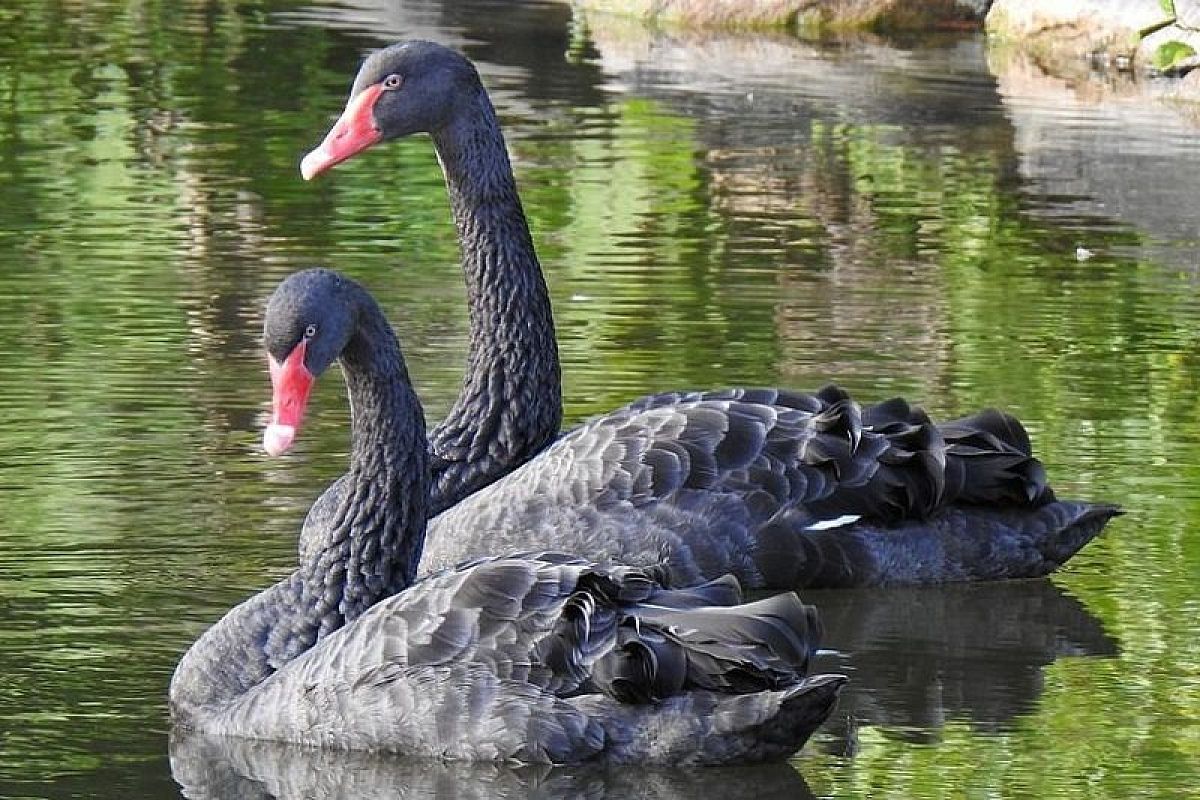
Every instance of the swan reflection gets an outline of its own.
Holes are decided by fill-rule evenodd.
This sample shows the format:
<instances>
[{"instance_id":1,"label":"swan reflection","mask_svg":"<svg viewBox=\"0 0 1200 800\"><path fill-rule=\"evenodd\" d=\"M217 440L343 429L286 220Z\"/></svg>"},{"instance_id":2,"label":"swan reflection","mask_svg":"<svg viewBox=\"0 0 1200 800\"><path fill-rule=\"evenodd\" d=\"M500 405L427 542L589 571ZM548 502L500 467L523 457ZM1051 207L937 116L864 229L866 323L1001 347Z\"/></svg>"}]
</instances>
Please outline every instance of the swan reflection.
<instances>
[{"instance_id":1,"label":"swan reflection","mask_svg":"<svg viewBox=\"0 0 1200 800\"><path fill-rule=\"evenodd\" d=\"M823 730L845 738L856 724L879 725L918 740L931 740L948 720L965 720L980 733L1001 730L1015 718L1032 710L1043 690L1043 669L1063 656L1116 656L1120 646L1085 605L1047 579L1008 582L871 590L804 592L804 599L818 607L825 629L824 650L813 666L820 671L837 671L851 676L833 716Z\"/></svg>"},{"instance_id":2,"label":"swan reflection","mask_svg":"<svg viewBox=\"0 0 1200 800\"><path fill-rule=\"evenodd\" d=\"M802 776L786 762L749 767L674 770L659 768L552 767L544 765L513 765L422 760L361 752L309 749L277 743L176 732L171 737L170 754L172 774L190 800L255 800L262 798L324 800L436 798L467 800L474 798L556 798L678 800L712 797L727 800L805 800L814 797Z\"/></svg>"}]
</instances>

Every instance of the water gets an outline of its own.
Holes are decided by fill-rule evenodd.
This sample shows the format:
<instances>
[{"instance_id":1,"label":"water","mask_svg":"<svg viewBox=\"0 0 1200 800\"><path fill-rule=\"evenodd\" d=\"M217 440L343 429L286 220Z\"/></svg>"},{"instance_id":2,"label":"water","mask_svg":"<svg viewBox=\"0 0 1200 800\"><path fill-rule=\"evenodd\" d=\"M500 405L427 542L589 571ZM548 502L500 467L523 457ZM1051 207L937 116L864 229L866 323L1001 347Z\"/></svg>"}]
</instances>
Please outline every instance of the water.
<instances>
[{"instance_id":1,"label":"water","mask_svg":"<svg viewBox=\"0 0 1200 800\"><path fill-rule=\"evenodd\" d=\"M1079 92L972 38L805 44L781 37L657 36L613 20L573 18L565 3L431 2L313 6L283 2L55 5L19 0L0 8L0 563L0 797L176 797L285 796L646 796L1176 797L1200 783L1200 639L1197 635L1200 501L1200 337L1194 205L1200 148L1184 113L1125 99L1117 87ZM500 109L555 304L571 421L657 389L756 383L812 388L835 378L866 400L902 392L941 416L999 404L1024 419L1061 495L1120 501L1130 511L1050 581L901 591L811 593L829 627L823 666L853 678L831 723L787 766L702 774L449 767L207 742L176 742L172 773L164 697L171 669L186 646L225 609L289 569L302 512L345 461L345 406L336 380L320 385L310 425L292 457L270 461L257 450L268 388L257 338L263 299L296 266L328 262L366 282L395 320L432 419L455 395L466 336L457 254L440 175L426 139L382 147L310 185L298 180L297 159L325 133L363 50L414 33L458 45L476 58Z\"/></svg>"}]
</instances>

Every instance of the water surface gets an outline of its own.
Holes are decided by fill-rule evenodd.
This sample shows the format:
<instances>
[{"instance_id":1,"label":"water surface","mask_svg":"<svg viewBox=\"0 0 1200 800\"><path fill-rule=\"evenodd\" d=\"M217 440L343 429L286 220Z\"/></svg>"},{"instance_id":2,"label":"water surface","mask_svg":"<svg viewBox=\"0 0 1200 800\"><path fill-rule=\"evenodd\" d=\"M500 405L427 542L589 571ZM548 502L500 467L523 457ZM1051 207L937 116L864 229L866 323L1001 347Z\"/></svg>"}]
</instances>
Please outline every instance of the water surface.
<instances>
[{"instance_id":1,"label":"water surface","mask_svg":"<svg viewBox=\"0 0 1200 800\"><path fill-rule=\"evenodd\" d=\"M172 667L187 645L224 610L289 570L302 513L345 462L346 407L336 379L319 386L311 422L293 456L270 461L257 450L269 390L257 341L262 302L282 275L315 262L337 266L370 286L393 318L432 420L455 396L466 342L455 239L437 163L425 138L377 149L310 185L298 179L298 158L324 134L364 50L405 35L426 35L464 48L477 62L498 104L555 304L570 422L654 390L747 383L813 388L835 379L867 401L902 393L942 416L997 404L1024 419L1061 495L1116 501L1130 511L1051 580L939 589L811 593L829 628L822 666L853 678L835 717L789 765L708 775L637 773L648 797L697 796L703 787L758 797L1181 796L1200 783L1200 544L1191 530L1200 518L1200 336L1194 203L1200 160L1194 129L1177 113L1046 83L1030 65L994 57L977 37L805 44L786 37L654 36L611 20L572 18L567 4L486 2L54 4L17 0L0 9L0 617L0 795L7 797L500 796L630 796L630 774L446 767L213 742L176 742L171 763L164 695Z\"/></svg>"}]
</instances>

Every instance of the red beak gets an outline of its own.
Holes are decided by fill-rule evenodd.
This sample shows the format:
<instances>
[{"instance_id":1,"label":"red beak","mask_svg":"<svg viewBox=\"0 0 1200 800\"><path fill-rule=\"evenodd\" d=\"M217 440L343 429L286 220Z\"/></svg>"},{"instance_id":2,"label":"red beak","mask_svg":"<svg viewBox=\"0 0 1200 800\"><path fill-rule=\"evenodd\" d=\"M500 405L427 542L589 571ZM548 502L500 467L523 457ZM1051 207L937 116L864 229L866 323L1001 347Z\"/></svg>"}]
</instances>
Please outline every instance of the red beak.
<instances>
[{"instance_id":1,"label":"red beak","mask_svg":"<svg viewBox=\"0 0 1200 800\"><path fill-rule=\"evenodd\" d=\"M308 400L315 379L304 363L307 341L301 340L281 364L269 355L269 366L273 390L271 421L264 432L263 447L269 455L278 456L290 449L305 412Z\"/></svg>"},{"instance_id":2,"label":"red beak","mask_svg":"<svg viewBox=\"0 0 1200 800\"><path fill-rule=\"evenodd\" d=\"M366 87L350 100L342 114L319 147L305 156L300 165L302 177L307 181L380 141L383 133L374 125L373 108L383 89L381 83Z\"/></svg>"}]
</instances>

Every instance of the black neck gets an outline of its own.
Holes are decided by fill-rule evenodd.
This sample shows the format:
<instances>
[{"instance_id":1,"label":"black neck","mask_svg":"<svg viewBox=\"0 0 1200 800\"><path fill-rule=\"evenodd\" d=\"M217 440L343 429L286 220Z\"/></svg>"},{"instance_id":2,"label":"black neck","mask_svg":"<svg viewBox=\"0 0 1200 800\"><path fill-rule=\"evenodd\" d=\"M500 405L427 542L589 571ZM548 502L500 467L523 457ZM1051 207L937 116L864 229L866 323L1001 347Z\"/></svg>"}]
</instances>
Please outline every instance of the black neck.
<instances>
[{"instance_id":1,"label":"black neck","mask_svg":"<svg viewBox=\"0 0 1200 800\"><path fill-rule=\"evenodd\" d=\"M466 375L458 401L432 435L434 488L430 511L434 514L527 461L557 435L561 419L561 390L558 355L548 290L535 252L496 115L481 85L475 103L468 102L452 121L432 135L444 172L460 243L469 307L470 335Z\"/></svg>"},{"instance_id":2,"label":"black neck","mask_svg":"<svg viewBox=\"0 0 1200 800\"><path fill-rule=\"evenodd\" d=\"M398 342L378 306L364 293L365 310L360 316L359 328L340 357L351 407L351 448L349 469L343 479L342 499L334 517L324 522L329 530L323 560L314 577L322 582L322 591L339 597L335 616L348 623L380 599L404 590L415 578L424 541L429 489L429 474L423 413L411 384Z\"/></svg>"},{"instance_id":3,"label":"black neck","mask_svg":"<svg viewBox=\"0 0 1200 800\"><path fill-rule=\"evenodd\" d=\"M287 578L234 608L194 644L179 664L171 685L172 711L184 723L195 714L216 710L246 693L325 636L357 618L373 604L404 589L413 581L424 541L429 475L422 409L410 383L398 343L376 304L363 292L359 327L340 358L349 391L352 420L352 446L349 471L315 502L303 526L300 566Z\"/></svg>"}]
</instances>

